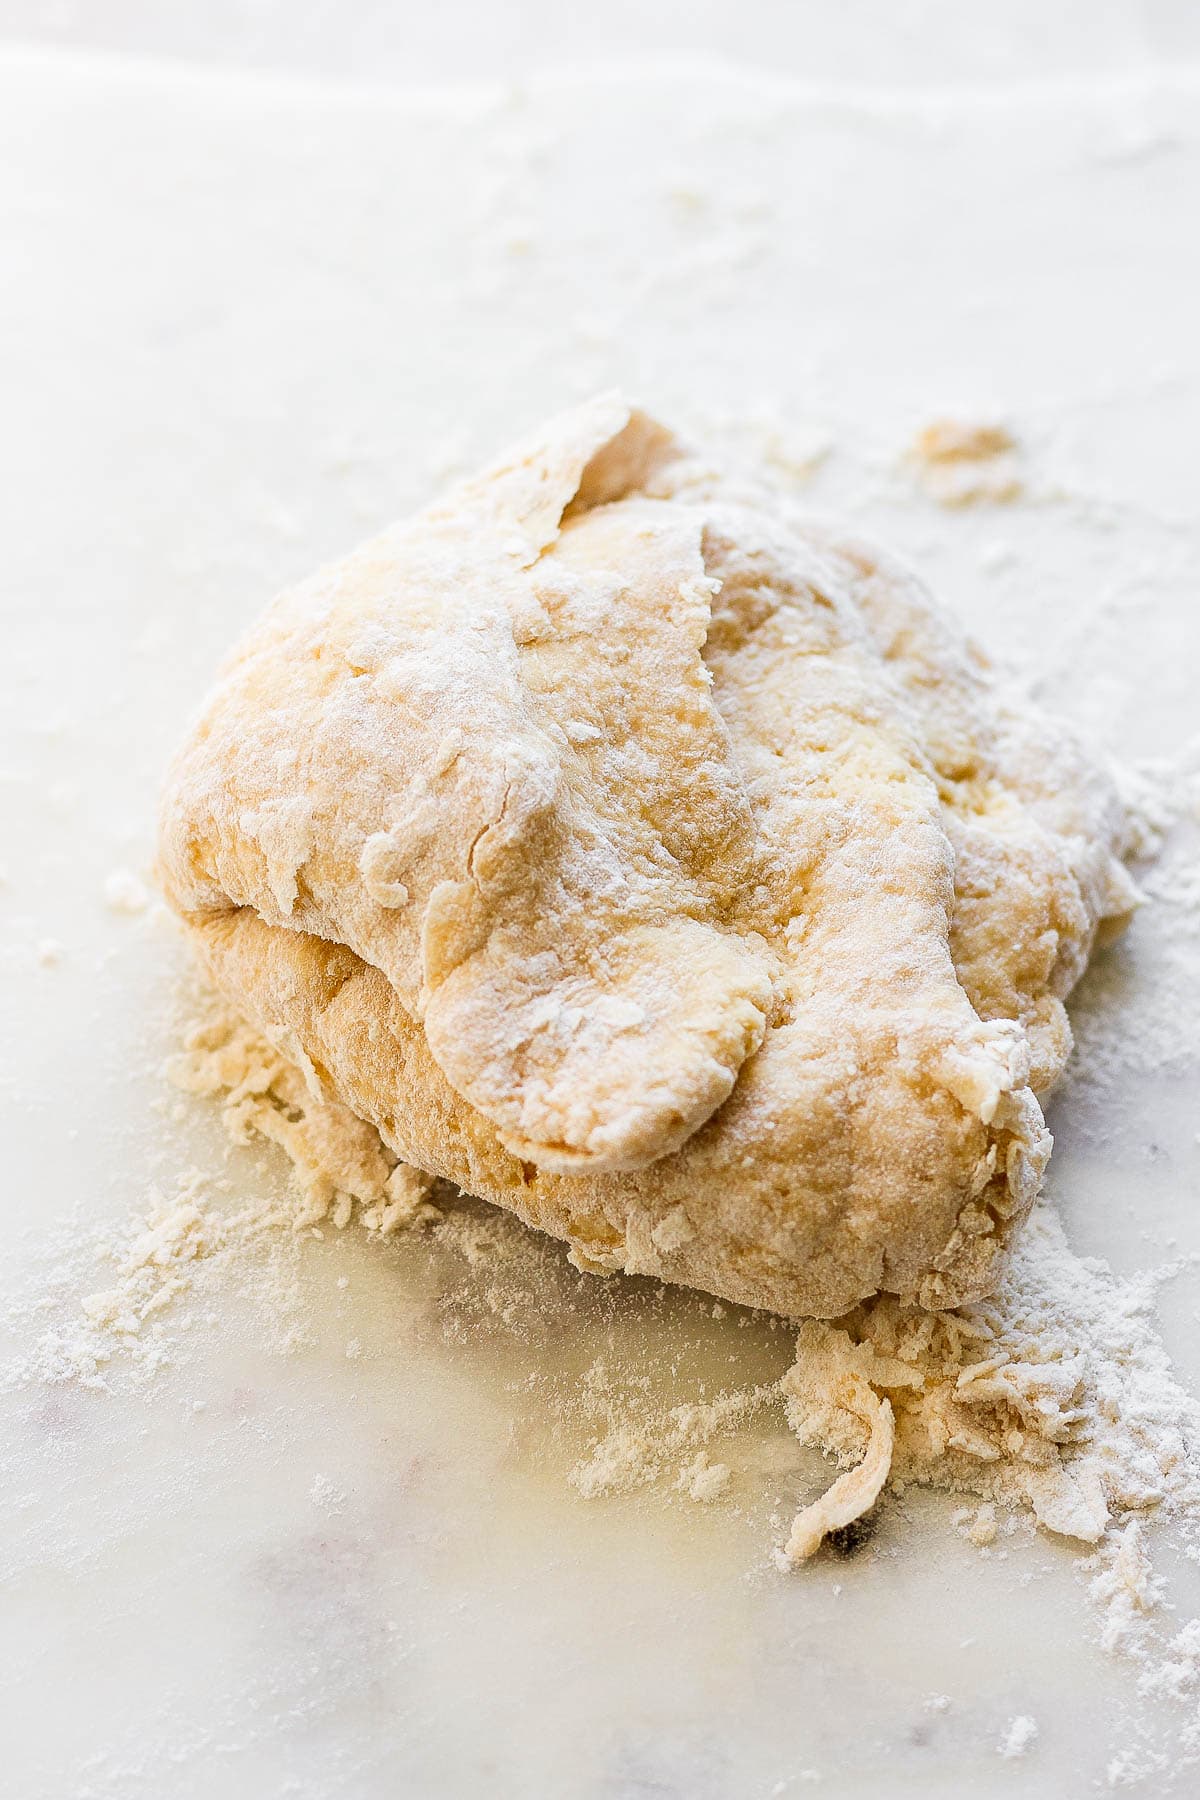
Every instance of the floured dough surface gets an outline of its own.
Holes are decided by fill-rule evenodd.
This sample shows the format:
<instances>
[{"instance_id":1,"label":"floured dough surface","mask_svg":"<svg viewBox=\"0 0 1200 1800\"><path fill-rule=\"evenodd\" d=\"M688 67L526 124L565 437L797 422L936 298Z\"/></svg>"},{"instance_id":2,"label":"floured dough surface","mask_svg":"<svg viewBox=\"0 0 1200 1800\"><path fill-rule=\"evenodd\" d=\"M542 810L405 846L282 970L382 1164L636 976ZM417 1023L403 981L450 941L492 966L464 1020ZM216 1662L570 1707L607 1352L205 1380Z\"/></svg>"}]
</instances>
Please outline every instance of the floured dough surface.
<instances>
[{"instance_id":1,"label":"floured dough surface","mask_svg":"<svg viewBox=\"0 0 1200 1800\"><path fill-rule=\"evenodd\" d=\"M322 1093L374 1124L393 1153L568 1240L584 1266L648 1272L793 1314L836 1316L880 1289L939 1308L988 1292L1009 1234L1031 1206L1050 1147L1039 1104L1071 1046L1063 1003L1101 928L1120 926L1135 898L1121 862L1124 820L1111 788L1063 728L1006 702L986 663L903 570L794 521L774 495L732 487L617 396L603 396L558 419L479 478L276 601L233 657L168 778L160 845L164 884L217 984Z\"/></svg>"}]
</instances>

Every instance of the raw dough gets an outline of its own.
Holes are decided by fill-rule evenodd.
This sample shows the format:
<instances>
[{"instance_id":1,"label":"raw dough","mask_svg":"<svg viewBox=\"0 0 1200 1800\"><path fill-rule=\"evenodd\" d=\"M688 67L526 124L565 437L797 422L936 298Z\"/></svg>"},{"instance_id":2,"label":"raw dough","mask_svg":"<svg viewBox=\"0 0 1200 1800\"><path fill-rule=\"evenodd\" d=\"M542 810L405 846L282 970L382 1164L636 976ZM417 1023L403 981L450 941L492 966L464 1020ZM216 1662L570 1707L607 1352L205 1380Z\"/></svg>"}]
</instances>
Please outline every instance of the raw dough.
<instances>
[{"instance_id":1,"label":"raw dough","mask_svg":"<svg viewBox=\"0 0 1200 1800\"><path fill-rule=\"evenodd\" d=\"M234 655L169 776L161 826L162 881L218 985L303 1071L313 1088L372 1122L395 1153L569 1241L584 1267L647 1272L788 1313L836 1316L880 1288L937 1308L985 1294L998 1276L997 1256L1035 1197L1050 1145L1039 1104L1071 1047L1063 1002L1101 929L1120 927L1136 897L1119 857L1125 820L1112 788L1064 728L1004 700L987 666L909 575L867 550L800 526L775 495L732 487L621 398L605 394L554 421L491 470L278 599Z\"/></svg>"}]
</instances>

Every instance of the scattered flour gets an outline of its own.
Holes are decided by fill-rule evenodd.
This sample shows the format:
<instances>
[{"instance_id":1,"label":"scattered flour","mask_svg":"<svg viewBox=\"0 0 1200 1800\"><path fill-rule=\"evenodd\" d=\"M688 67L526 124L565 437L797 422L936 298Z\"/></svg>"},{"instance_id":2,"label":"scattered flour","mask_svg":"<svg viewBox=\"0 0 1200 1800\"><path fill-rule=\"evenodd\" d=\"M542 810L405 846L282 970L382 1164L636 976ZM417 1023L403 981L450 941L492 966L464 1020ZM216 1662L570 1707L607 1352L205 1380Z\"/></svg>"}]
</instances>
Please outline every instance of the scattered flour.
<instances>
[{"instance_id":1,"label":"scattered flour","mask_svg":"<svg viewBox=\"0 0 1200 1800\"><path fill-rule=\"evenodd\" d=\"M611 1379L606 1365L597 1361L585 1375L585 1397L606 1416L606 1426L589 1455L571 1470L570 1481L580 1494L589 1499L651 1485L674 1473L676 1486L698 1501L709 1501L728 1488L732 1473L725 1464L711 1462L704 1447L721 1435L744 1426L778 1399L777 1388L767 1384L726 1393L709 1402L678 1405L660 1416L648 1408L634 1405ZM679 1460L688 1452L692 1452L686 1463Z\"/></svg>"},{"instance_id":2,"label":"scattered flour","mask_svg":"<svg viewBox=\"0 0 1200 1800\"><path fill-rule=\"evenodd\" d=\"M1121 957L1094 962L1078 991L1071 1010L1076 1052L1065 1073L1059 1092L1104 1091L1136 1075L1169 1075L1192 1066L1196 1053L1196 1009L1200 996L1200 734L1187 742L1173 761L1148 761L1124 772L1123 784L1133 826L1132 855L1143 860L1137 881L1148 903L1145 934L1137 918ZM1144 978L1131 983L1129 968L1137 966Z\"/></svg>"},{"instance_id":3,"label":"scattered flour","mask_svg":"<svg viewBox=\"0 0 1200 1800\"><path fill-rule=\"evenodd\" d=\"M1012 1719L998 1747L998 1754L1005 1759L1016 1759L1024 1756L1038 1736L1038 1727L1034 1718L1028 1715L1018 1715Z\"/></svg>"},{"instance_id":4,"label":"scattered flour","mask_svg":"<svg viewBox=\"0 0 1200 1800\"><path fill-rule=\"evenodd\" d=\"M297 1213L293 1203L233 1210L221 1203L230 1186L193 1170L181 1175L172 1194L155 1194L144 1212L132 1215L117 1232L80 1245L72 1228L69 1244L51 1247L68 1252L52 1271L44 1291L24 1308L11 1311L8 1322L22 1328L30 1346L0 1371L0 1391L35 1383L76 1383L86 1388L108 1390L115 1367L136 1386L172 1362L179 1326L186 1328L191 1318L173 1318L174 1335L167 1330L166 1313L195 1293L201 1271L211 1268L234 1273L244 1287L268 1271L269 1319L281 1344L290 1342L285 1323L296 1306L294 1275L287 1252ZM79 1257L104 1272L104 1284L78 1299Z\"/></svg>"},{"instance_id":5,"label":"scattered flour","mask_svg":"<svg viewBox=\"0 0 1200 1800\"><path fill-rule=\"evenodd\" d=\"M125 868L119 868L112 871L105 880L103 891L106 905L114 912L135 915L145 911L149 903L150 895L144 883L131 871Z\"/></svg>"},{"instance_id":6,"label":"scattered flour","mask_svg":"<svg viewBox=\"0 0 1200 1800\"><path fill-rule=\"evenodd\" d=\"M591 1422L590 1447L571 1467L569 1481L587 1499L654 1486L702 1504L726 1498L740 1485L727 1450L718 1460L713 1448L781 1409L795 1437L826 1452L839 1467L830 1489L798 1514L778 1560L791 1565L813 1554L829 1532L861 1531L881 1492L918 1483L971 1496L978 1503L961 1517L967 1537L987 1554L999 1533L997 1507L1030 1515L1047 1531L1090 1548L1083 1562L1106 1651L1134 1659L1140 1696L1185 1709L1171 1758L1200 1759L1200 1621L1170 1617L1150 1554L1150 1516L1169 1518L1200 1561L1200 1408L1175 1379L1151 1318L1157 1290L1182 1264L1121 1279L1102 1262L1073 1255L1053 1209L1040 1204L1019 1240L1003 1283L986 1303L930 1314L881 1295L834 1323L806 1321L797 1328L795 1360L782 1377L663 1408L598 1358L571 1388L577 1417ZM114 1241L95 1246L108 1278L72 1308L63 1292L43 1297L59 1322L29 1336L33 1347L3 1375L6 1383L71 1381L104 1388L118 1359L138 1379L151 1379L171 1356L166 1317L208 1270L261 1273L257 1293L283 1322L295 1303L294 1247L299 1239L356 1222L379 1238L420 1226L438 1236L473 1274L468 1298L457 1302L468 1330L487 1318L535 1343L546 1313L517 1247L538 1242L513 1222L454 1197L393 1157L370 1128L344 1108L314 1101L297 1071L245 1025L214 1002L194 1028L169 1073L183 1090L217 1097L234 1140L266 1139L284 1149L296 1175L292 1190L265 1207L231 1208L228 1183L190 1171ZM1160 857L1142 880L1165 918L1165 933L1195 983L1200 946L1200 882L1190 828L1200 814L1200 746L1192 746L1178 764L1140 771L1139 851ZM1166 1766L1163 1746L1130 1732L1107 1770L1111 1787L1127 1786ZM998 1752L1012 1759L1026 1754L1038 1729L1024 1714L1010 1722ZM313 1504L336 1511L340 1493L320 1475L312 1486ZM1169 1059L1169 1035L1142 1054Z\"/></svg>"}]
</instances>

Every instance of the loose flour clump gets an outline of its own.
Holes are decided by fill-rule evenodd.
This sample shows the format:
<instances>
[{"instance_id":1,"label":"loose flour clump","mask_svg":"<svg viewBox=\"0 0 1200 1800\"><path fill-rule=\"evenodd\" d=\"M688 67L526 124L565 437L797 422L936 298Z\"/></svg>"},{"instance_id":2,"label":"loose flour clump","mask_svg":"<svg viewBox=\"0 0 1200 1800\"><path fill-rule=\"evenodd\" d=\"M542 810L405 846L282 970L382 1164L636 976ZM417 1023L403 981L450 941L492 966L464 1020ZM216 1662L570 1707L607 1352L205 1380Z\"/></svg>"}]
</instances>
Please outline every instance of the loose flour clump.
<instances>
[{"instance_id":1,"label":"loose flour clump","mask_svg":"<svg viewBox=\"0 0 1200 1800\"><path fill-rule=\"evenodd\" d=\"M296 1333L298 1309L293 1229L299 1214L291 1200L269 1207L229 1208L227 1198L230 1184L191 1170L180 1177L172 1193L152 1195L148 1205L115 1230L82 1238L73 1226L49 1248L53 1262L43 1291L8 1322L22 1327L33 1347L13 1359L0 1374L0 1385L8 1389L33 1383L74 1382L88 1388L109 1389L116 1370L136 1386L173 1361L180 1335L193 1320L185 1305L197 1300L207 1279L233 1279L240 1290L271 1295L267 1316L276 1341L286 1345Z\"/></svg>"},{"instance_id":2,"label":"loose flour clump","mask_svg":"<svg viewBox=\"0 0 1200 1800\"><path fill-rule=\"evenodd\" d=\"M439 1216L430 1199L433 1179L401 1162L385 1147L375 1130L339 1103L314 1100L300 1071L227 1009L213 1002L206 1017L188 1033L183 1054L174 1060L169 1071L174 1082L188 1092L221 1096L225 1124L236 1141L247 1142L256 1134L282 1147L290 1160L306 1206L297 1223L318 1224L330 1216L338 1230L348 1224L356 1206L365 1228L383 1234Z\"/></svg>"},{"instance_id":3,"label":"loose flour clump","mask_svg":"<svg viewBox=\"0 0 1200 1800\"><path fill-rule=\"evenodd\" d=\"M267 1205L229 1206L230 1182L187 1170L168 1193L154 1193L145 1207L112 1232L81 1239L73 1227L43 1294L25 1309L33 1350L20 1354L0 1377L10 1387L36 1380L106 1388L117 1365L135 1382L149 1378L171 1360L178 1336L166 1330L166 1310L195 1297L202 1282L224 1276L261 1303L261 1316L278 1347L289 1348L307 1333L298 1284L296 1240L330 1222L340 1229L356 1217L369 1232L381 1237L440 1218L430 1178L396 1161L372 1130L343 1108L313 1100L300 1074L242 1022L210 1001L167 1071L175 1084L188 1092L220 1095L225 1126L237 1144L264 1138L286 1151L295 1179ZM79 1301L78 1289L93 1270L99 1284Z\"/></svg>"},{"instance_id":4,"label":"loose flour clump","mask_svg":"<svg viewBox=\"0 0 1200 1800\"><path fill-rule=\"evenodd\" d=\"M1030 1715L1019 1715L1012 1719L998 1747L998 1752L1004 1759L1014 1759L1024 1756L1038 1736L1038 1727L1036 1722Z\"/></svg>"},{"instance_id":5,"label":"loose flour clump","mask_svg":"<svg viewBox=\"0 0 1200 1800\"><path fill-rule=\"evenodd\" d=\"M987 1302L946 1314L924 1313L882 1295L834 1325L808 1321L799 1332L797 1362L783 1379L791 1425L801 1439L830 1449L857 1474L872 1471L858 1496L865 1511L887 1480L914 1481L1027 1507L1046 1529L1088 1543L1099 1542L1111 1520L1173 1500L1190 1507L1200 1494L1200 1407L1175 1381L1151 1319L1155 1289L1164 1272L1121 1282L1101 1263L1072 1255L1053 1210L1042 1205L1030 1220L997 1293ZM810 1536L821 1513L799 1522L789 1554L798 1561L817 1546Z\"/></svg>"},{"instance_id":6,"label":"loose flour clump","mask_svg":"<svg viewBox=\"0 0 1200 1800\"><path fill-rule=\"evenodd\" d=\"M146 1212L131 1219L113 1242L98 1238L85 1250L90 1262L108 1275L107 1283L79 1300L74 1286L77 1270L73 1260L34 1302L27 1319L33 1346L5 1370L3 1382L9 1388L34 1380L50 1383L74 1381L86 1387L106 1388L108 1367L118 1356L136 1375L149 1378L170 1358L170 1344L160 1316L192 1287L196 1264L222 1252L227 1241L228 1221L205 1205L207 1182L197 1170L182 1176L173 1195L154 1198Z\"/></svg>"}]
</instances>

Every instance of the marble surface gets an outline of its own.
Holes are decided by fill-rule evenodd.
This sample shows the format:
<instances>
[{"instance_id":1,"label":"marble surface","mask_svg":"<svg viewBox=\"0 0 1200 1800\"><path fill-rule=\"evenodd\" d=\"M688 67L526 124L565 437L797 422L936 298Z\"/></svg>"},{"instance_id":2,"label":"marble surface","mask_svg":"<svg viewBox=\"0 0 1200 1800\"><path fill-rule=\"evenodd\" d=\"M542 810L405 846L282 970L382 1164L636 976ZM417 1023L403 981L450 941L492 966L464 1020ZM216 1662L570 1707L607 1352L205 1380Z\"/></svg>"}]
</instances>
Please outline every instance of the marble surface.
<instances>
[{"instance_id":1,"label":"marble surface","mask_svg":"<svg viewBox=\"0 0 1200 1800\"><path fill-rule=\"evenodd\" d=\"M280 1189L279 1162L227 1148L209 1106L176 1096L161 1070L179 1032L181 955L163 919L105 904L113 870L147 871L158 773L218 656L266 595L410 506L547 409L613 380L740 453L769 455L812 501L906 554L1041 694L1126 758L1170 755L1194 729L1200 551L1194 452L1200 433L1200 88L1186 72L969 98L853 98L764 78L696 71L409 97L12 52L0 59L0 542L4 542L0 1092L5 1111L0 1662L5 1778L22 1798L461 1796L1081 1795L1105 1790L1114 1756L1171 1723L1137 1698L1135 1671L1103 1653L1076 1555L1020 1533L984 1556L953 1530L948 1498L908 1494L862 1556L783 1578L769 1557L794 1498L822 1478L775 1432L729 1502L702 1507L661 1492L585 1504L564 1478L578 1446L556 1405L596 1358L666 1394L787 1366L787 1334L619 1283L602 1290L537 1249L515 1325L482 1307L480 1270L430 1245L374 1246L356 1231L295 1243L279 1281L216 1279L164 1319L164 1367L146 1382L117 1359L101 1386L38 1379L27 1358L104 1280L75 1241L112 1231L192 1166L230 1181L233 1201ZM1133 1270L1198 1250L1195 1006L1148 913L1083 994L1080 1037L1094 1073L1056 1103L1052 1193L1077 1247ZM1008 420L1020 443L1027 499L948 512L923 494L902 454L918 427L945 413ZM1200 1275L1187 1267L1162 1293L1163 1330L1181 1372L1200 1381ZM1196 1612L1198 1574L1165 1544L1175 1599ZM1017 1716L1035 1717L1039 1735L1020 1760L997 1749Z\"/></svg>"},{"instance_id":2,"label":"marble surface","mask_svg":"<svg viewBox=\"0 0 1200 1800\"><path fill-rule=\"evenodd\" d=\"M667 56L728 61L810 82L854 88L993 86L1160 70L1200 61L1200 14L1191 0L974 0L844 0L832 7L827 0L610 0L581 20L558 0L443 0L435 7L396 6L387 0L207 0L203 6L166 6L147 0L0 0L0 39L89 48L231 68L298 72L330 79L409 86L503 79Z\"/></svg>"}]
</instances>

